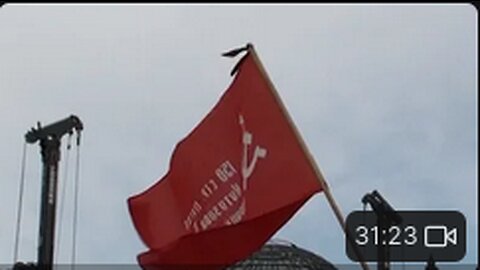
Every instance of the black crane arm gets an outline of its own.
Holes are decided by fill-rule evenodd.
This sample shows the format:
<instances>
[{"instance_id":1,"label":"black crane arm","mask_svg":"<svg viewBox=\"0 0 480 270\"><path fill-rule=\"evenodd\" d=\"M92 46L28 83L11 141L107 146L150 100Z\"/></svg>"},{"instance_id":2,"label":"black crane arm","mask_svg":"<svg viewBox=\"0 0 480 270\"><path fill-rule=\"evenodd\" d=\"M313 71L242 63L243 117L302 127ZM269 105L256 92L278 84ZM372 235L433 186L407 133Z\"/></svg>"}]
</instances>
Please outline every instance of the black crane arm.
<instances>
[{"instance_id":1,"label":"black crane arm","mask_svg":"<svg viewBox=\"0 0 480 270\"><path fill-rule=\"evenodd\" d=\"M33 128L25 134L25 138L27 143L35 143L36 141L46 139L50 137L60 138L67 133L71 133L75 129L78 133L83 129L83 125L79 118L74 115L72 115L64 119L51 124L44 127L41 127L39 123L37 129Z\"/></svg>"},{"instance_id":2,"label":"black crane arm","mask_svg":"<svg viewBox=\"0 0 480 270\"><path fill-rule=\"evenodd\" d=\"M402 222L402 218L384 198L380 195L378 191L375 190L371 193L367 193L362 199L362 203L365 204L369 203L376 214L380 218L393 224L399 224Z\"/></svg>"}]
</instances>

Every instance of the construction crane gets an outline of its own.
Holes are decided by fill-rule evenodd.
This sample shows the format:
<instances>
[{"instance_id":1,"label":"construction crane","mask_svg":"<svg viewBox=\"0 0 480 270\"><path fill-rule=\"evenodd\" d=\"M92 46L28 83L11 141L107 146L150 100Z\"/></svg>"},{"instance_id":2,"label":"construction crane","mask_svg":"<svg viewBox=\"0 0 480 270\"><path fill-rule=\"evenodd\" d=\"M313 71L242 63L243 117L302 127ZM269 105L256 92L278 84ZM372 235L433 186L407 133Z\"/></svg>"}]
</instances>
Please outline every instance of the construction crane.
<instances>
[{"instance_id":1,"label":"construction crane","mask_svg":"<svg viewBox=\"0 0 480 270\"><path fill-rule=\"evenodd\" d=\"M31 263L27 264L19 262L15 263L14 270L27 269L31 269L52 270L54 253L55 220L57 193L58 171L58 165L60 158L60 148L62 136L66 134L72 134L75 130L77 134L77 146L80 141L80 134L83 129L83 124L77 116L72 115L64 119L43 127L38 121L36 128L33 128L25 134L25 138L26 142L32 144L38 141L41 149L42 165L43 163L42 174L42 184L39 231L39 241L37 257L37 265Z\"/></svg>"}]
</instances>

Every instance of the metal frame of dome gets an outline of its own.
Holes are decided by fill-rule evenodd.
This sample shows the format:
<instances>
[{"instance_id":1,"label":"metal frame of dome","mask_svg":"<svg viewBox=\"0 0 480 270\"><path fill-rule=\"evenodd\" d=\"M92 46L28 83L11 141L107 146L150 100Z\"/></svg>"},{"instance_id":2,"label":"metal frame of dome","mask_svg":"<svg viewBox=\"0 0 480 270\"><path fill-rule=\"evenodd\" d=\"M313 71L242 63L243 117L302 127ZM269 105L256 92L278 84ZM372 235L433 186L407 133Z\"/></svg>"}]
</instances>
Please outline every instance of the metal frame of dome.
<instances>
[{"instance_id":1,"label":"metal frame of dome","mask_svg":"<svg viewBox=\"0 0 480 270\"><path fill-rule=\"evenodd\" d=\"M291 269L300 270L337 270L337 268L323 258L311 252L298 247L295 245L290 243L289 245L272 243L267 243L258 251L254 253L248 258L229 267L225 270L244 270L248 269L273 270L287 270Z\"/></svg>"}]
</instances>

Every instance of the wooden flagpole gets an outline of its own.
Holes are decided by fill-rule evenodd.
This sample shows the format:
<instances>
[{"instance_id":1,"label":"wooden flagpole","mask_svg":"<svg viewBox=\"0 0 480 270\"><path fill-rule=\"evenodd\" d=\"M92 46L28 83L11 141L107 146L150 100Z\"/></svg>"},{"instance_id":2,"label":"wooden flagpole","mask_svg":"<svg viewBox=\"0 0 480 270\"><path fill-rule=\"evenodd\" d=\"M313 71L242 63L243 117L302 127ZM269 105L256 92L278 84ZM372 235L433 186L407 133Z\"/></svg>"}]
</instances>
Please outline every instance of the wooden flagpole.
<instances>
[{"instance_id":1,"label":"wooden flagpole","mask_svg":"<svg viewBox=\"0 0 480 270\"><path fill-rule=\"evenodd\" d=\"M253 58L263 76L266 80L275 98L275 99L293 130L295 135L299 142L303 151L306 155L317 177L326 196L327 200L335 215L346 236L349 241L353 242L349 232L347 232L346 224L343 216L340 209L335 201L326 181L325 180L319 168L314 160L298 130L295 125L290 116L277 91L275 87L269 77L252 44L248 43L246 48ZM359 259L361 265L364 270L369 270L368 265L364 262L363 257L360 252L356 247L356 245L351 245L354 247L354 251Z\"/></svg>"}]
</instances>

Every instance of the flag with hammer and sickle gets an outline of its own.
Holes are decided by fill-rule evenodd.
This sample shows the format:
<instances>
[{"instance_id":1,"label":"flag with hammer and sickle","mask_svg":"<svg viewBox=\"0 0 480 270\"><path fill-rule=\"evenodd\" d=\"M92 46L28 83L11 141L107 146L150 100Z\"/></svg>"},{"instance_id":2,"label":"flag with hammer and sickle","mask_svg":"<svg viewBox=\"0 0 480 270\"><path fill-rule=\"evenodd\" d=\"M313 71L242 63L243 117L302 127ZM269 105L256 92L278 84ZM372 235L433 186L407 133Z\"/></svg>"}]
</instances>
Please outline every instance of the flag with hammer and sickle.
<instances>
[{"instance_id":1,"label":"flag with hammer and sickle","mask_svg":"<svg viewBox=\"0 0 480 270\"><path fill-rule=\"evenodd\" d=\"M143 192L128 199L129 210L136 229L149 250L139 255L139 263L145 268L154 267L158 269L219 269L245 258L258 249L314 194L322 190L321 174L317 172L308 151L252 47L249 47L245 55L237 66L234 80L214 107L196 127L182 140L178 143L172 155L169 170L161 179Z\"/></svg>"}]
</instances>

